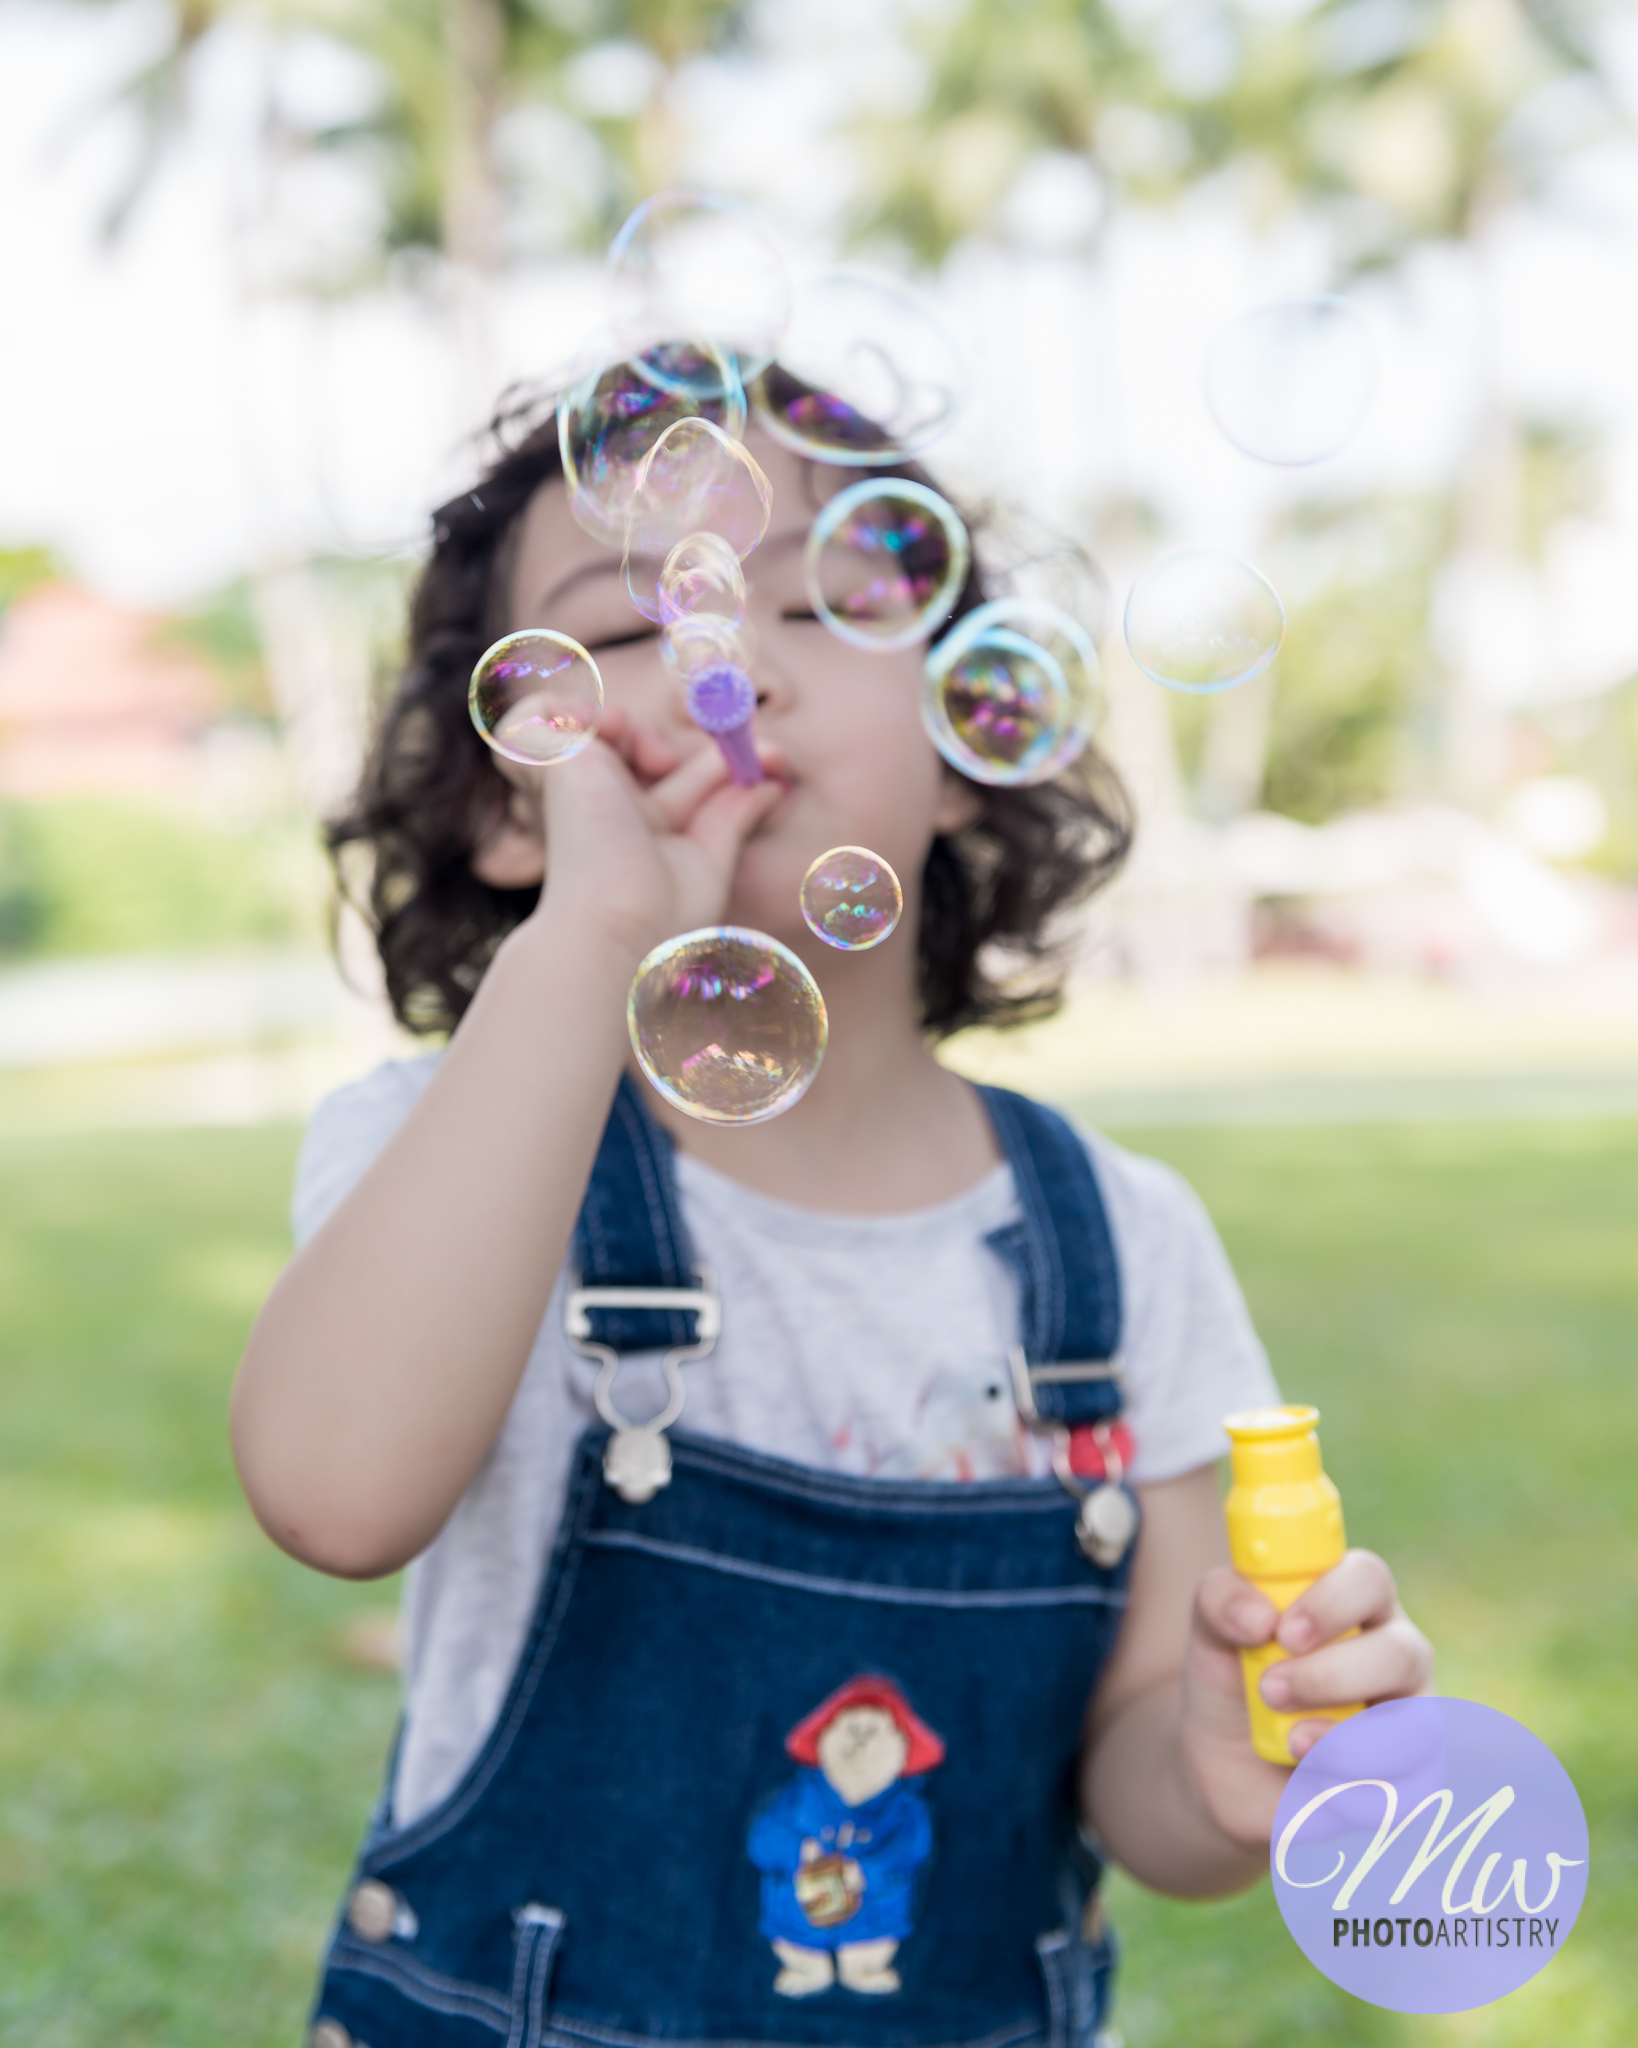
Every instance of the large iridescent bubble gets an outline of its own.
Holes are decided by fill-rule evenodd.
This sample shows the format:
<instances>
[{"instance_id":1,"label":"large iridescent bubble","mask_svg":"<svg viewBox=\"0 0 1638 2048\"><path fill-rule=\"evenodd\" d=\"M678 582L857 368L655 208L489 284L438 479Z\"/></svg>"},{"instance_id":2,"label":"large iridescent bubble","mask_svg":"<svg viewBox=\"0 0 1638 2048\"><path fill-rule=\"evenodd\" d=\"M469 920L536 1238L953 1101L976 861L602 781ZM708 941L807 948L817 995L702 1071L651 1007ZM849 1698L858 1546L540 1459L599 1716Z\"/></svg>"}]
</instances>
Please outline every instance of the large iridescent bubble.
<instances>
[{"instance_id":1,"label":"large iridescent bubble","mask_svg":"<svg viewBox=\"0 0 1638 2048\"><path fill-rule=\"evenodd\" d=\"M1374 352L1367 322L1348 301L1328 294L1281 298L1245 314L1224 329L1212 346L1205 370L1205 393L1210 413L1225 436L1244 453L1266 463L1292 467L1318 462L1340 451L1361 424L1371 400L1375 374Z\"/></svg>"},{"instance_id":2,"label":"large iridescent bubble","mask_svg":"<svg viewBox=\"0 0 1638 2048\"><path fill-rule=\"evenodd\" d=\"M599 669L587 650L569 636L541 629L511 633L490 647L474 669L467 698L474 726L493 750L513 761L533 766L552 765L572 758L588 745L596 733L605 698Z\"/></svg>"},{"instance_id":3,"label":"large iridescent bubble","mask_svg":"<svg viewBox=\"0 0 1638 2048\"><path fill-rule=\"evenodd\" d=\"M751 387L759 421L773 438L810 459L847 466L872 467L925 447L949 428L960 410L966 387L965 367L956 344L934 310L919 295L898 284L859 272L842 270L826 273L798 291L790 326L776 358Z\"/></svg>"},{"instance_id":4,"label":"large iridescent bubble","mask_svg":"<svg viewBox=\"0 0 1638 2048\"><path fill-rule=\"evenodd\" d=\"M628 359L610 362L593 352L594 365L559 401L558 412L559 439L572 516L594 539L623 550L632 500L643 463L667 430L687 420L708 421L731 439L744 432L746 399L734 364L715 343L684 340L659 345Z\"/></svg>"},{"instance_id":5,"label":"large iridescent bubble","mask_svg":"<svg viewBox=\"0 0 1638 2048\"><path fill-rule=\"evenodd\" d=\"M940 753L962 774L989 785L1018 786L1050 780L1074 762L1092 734L1099 707L1100 672L1095 646L1078 622L1052 605L1021 597L991 602L964 616L930 653L925 666L922 705L924 722Z\"/></svg>"},{"instance_id":6,"label":"large iridescent bubble","mask_svg":"<svg viewBox=\"0 0 1638 2048\"><path fill-rule=\"evenodd\" d=\"M670 190L645 199L626 220L609 249L607 260L613 328L626 353L637 352L679 335L707 335L734 359L742 379L753 377L773 358L790 319L791 285L785 266L768 236L747 211L725 198L687 190Z\"/></svg>"},{"instance_id":7,"label":"large iridescent bubble","mask_svg":"<svg viewBox=\"0 0 1638 2048\"><path fill-rule=\"evenodd\" d=\"M1154 563L1137 578L1129 594L1125 612L1125 636L1134 660L1152 679L1177 692L1196 695L1213 694L1246 682L1273 662L1283 642L1286 620L1281 600L1267 579L1245 562L1225 553L1201 550L1178 553Z\"/></svg>"},{"instance_id":8,"label":"large iridescent bubble","mask_svg":"<svg viewBox=\"0 0 1638 2048\"><path fill-rule=\"evenodd\" d=\"M644 1074L665 1099L695 1118L719 1124L755 1124L788 1110L811 1085L824 1055L828 1028L824 1000L810 972L793 952L769 936L741 927L715 927L688 932L658 945L640 964L627 1000L630 1040Z\"/></svg>"},{"instance_id":9,"label":"large iridescent bubble","mask_svg":"<svg viewBox=\"0 0 1638 2048\"><path fill-rule=\"evenodd\" d=\"M926 640L953 608L965 581L970 560L968 533L958 515L938 493L908 479L868 479L842 490L824 506L810 530L805 557L806 585L818 616L839 637L854 645L885 652Z\"/></svg>"},{"instance_id":10,"label":"large iridescent bubble","mask_svg":"<svg viewBox=\"0 0 1638 2048\"><path fill-rule=\"evenodd\" d=\"M810 930L826 944L852 953L869 950L885 941L896 927L903 910L903 894L894 869L882 857L861 846L834 847L816 858L805 874L800 893L800 911Z\"/></svg>"}]
</instances>

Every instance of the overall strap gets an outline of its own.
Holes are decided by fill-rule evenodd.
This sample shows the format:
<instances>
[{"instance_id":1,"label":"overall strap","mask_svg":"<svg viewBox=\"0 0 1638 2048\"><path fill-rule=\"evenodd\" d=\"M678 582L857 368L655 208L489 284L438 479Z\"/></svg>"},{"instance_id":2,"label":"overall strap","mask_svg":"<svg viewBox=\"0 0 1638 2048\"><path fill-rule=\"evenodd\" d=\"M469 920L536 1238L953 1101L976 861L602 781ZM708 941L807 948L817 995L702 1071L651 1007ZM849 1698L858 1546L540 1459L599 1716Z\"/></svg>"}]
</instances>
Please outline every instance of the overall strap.
<instances>
[{"instance_id":1,"label":"overall strap","mask_svg":"<svg viewBox=\"0 0 1638 2048\"><path fill-rule=\"evenodd\" d=\"M1061 1115L1015 1092L984 1086L979 1092L1014 1176L1023 1218L988 1235L986 1241L1014 1272L1020 1286L1022 1357L1015 1367L1016 1394L1026 1422L1074 1427L1111 1420L1122 1408L1118 1370L1112 1362L1120 1344L1122 1316L1120 1279L1108 1217L1084 1142Z\"/></svg>"},{"instance_id":2,"label":"overall strap","mask_svg":"<svg viewBox=\"0 0 1638 2048\"><path fill-rule=\"evenodd\" d=\"M671 1140L647 1111L633 1079L622 1073L575 1227L572 1252L579 1279L571 1304L571 1327L579 1336L618 1354L693 1345L705 1335L698 1306L597 1305L599 1290L694 1293L700 1284L681 1211Z\"/></svg>"}]
</instances>

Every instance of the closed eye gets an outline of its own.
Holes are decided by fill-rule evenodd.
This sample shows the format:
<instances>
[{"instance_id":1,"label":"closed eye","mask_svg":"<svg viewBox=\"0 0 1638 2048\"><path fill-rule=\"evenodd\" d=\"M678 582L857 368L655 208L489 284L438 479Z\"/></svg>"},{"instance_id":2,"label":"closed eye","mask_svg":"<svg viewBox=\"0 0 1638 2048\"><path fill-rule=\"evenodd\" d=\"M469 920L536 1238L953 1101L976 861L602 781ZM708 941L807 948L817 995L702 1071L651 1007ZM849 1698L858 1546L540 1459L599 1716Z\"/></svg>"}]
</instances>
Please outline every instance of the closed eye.
<instances>
[{"instance_id":1,"label":"closed eye","mask_svg":"<svg viewBox=\"0 0 1638 2048\"><path fill-rule=\"evenodd\" d=\"M800 623L819 623L818 615L811 609L783 611L780 615L783 622Z\"/></svg>"},{"instance_id":2,"label":"closed eye","mask_svg":"<svg viewBox=\"0 0 1638 2048\"><path fill-rule=\"evenodd\" d=\"M622 634L587 641L588 652L604 652L619 648L640 644L658 638L657 629L651 625L643 625Z\"/></svg>"}]
</instances>

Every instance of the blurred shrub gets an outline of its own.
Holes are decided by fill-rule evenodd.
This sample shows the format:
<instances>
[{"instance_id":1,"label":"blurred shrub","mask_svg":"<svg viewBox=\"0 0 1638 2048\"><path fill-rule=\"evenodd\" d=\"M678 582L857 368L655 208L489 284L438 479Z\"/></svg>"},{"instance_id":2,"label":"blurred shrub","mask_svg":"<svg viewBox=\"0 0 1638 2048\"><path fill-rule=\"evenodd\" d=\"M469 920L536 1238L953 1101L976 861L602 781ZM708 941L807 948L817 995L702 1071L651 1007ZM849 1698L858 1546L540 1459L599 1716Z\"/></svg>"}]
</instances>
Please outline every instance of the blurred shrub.
<instances>
[{"instance_id":1,"label":"blurred shrub","mask_svg":"<svg viewBox=\"0 0 1638 2048\"><path fill-rule=\"evenodd\" d=\"M274 820L242 834L218 831L187 815L123 799L80 796L0 807L0 956L15 957L142 951L192 951L224 946L321 941L324 893L321 861L310 826L293 819Z\"/></svg>"},{"instance_id":2,"label":"blurred shrub","mask_svg":"<svg viewBox=\"0 0 1638 2048\"><path fill-rule=\"evenodd\" d=\"M1432 573L1440 557L1448 508L1435 500L1405 500L1332 508L1309 508L1298 514L1280 544L1294 567L1286 582L1317 594L1292 606L1285 645L1276 664L1262 803L1269 810L1310 822L1381 803L1402 787L1411 768L1406 747L1436 669L1425 631Z\"/></svg>"},{"instance_id":3,"label":"blurred shrub","mask_svg":"<svg viewBox=\"0 0 1638 2048\"><path fill-rule=\"evenodd\" d=\"M272 721L275 711L248 579L241 578L210 595L192 609L171 620L157 635L157 645L178 647L204 657L219 679L223 709L232 716Z\"/></svg>"}]
</instances>

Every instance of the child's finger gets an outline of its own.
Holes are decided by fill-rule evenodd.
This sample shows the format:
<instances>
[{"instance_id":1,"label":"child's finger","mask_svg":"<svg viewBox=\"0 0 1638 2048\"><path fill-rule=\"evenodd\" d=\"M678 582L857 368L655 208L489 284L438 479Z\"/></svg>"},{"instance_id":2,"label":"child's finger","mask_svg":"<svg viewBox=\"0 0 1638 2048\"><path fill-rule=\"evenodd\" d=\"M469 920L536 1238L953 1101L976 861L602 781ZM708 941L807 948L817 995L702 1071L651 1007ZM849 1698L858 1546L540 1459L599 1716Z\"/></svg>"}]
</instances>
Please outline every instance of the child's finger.
<instances>
[{"instance_id":1,"label":"child's finger","mask_svg":"<svg viewBox=\"0 0 1638 2048\"><path fill-rule=\"evenodd\" d=\"M683 830L704 799L728 779L728 769L720 750L713 743L697 749L645 791L645 800L652 815L665 830L675 832Z\"/></svg>"},{"instance_id":2,"label":"child's finger","mask_svg":"<svg viewBox=\"0 0 1638 2048\"><path fill-rule=\"evenodd\" d=\"M746 837L784 795L784 785L769 778L754 786L724 785L699 806L689 826L689 837L710 860L728 868Z\"/></svg>"},{"instance_id":3,"label":"child's finger","mask_svg":"<svg viewBox=\"0 0 1638 2048\"><path fill-rule=\"evenodd\" d=\"M636 772L645 785L651 786L670 774L678 767L680 758L675 743L665 734L652 727L642 727L633 729L631 755L631 762Z\"/></svg>"},{"instance_id":4,"label":"child's finger","mask_svg":"<svg viewBox=\"0 0 1638 2048\"><path fill-rule=\"evenodd\" d=\"M1197 1589L1195 1604L1195 1627L1212 1639L1217 1646L1235 1649L1258 1646L1268 1641L1278 1620L1277 1610L1252 1583L1228 1567L1220 1567L1207 1574Z\"/></svg>"},{"instance_id":5,"label":"child's finger","mask_svg":"<svg viewBox=\"0 0 1638 2048\"><path fill-rule=\"evenodd\" d=\"M1392 1572L1379 1556L1364 1550L1350 1550L1340 1563L1317 1579L1281 1616L1277 1632L1280 1645L1295 1656L1353 1629L1379 1627L1397 1612L1397 1591Z\"/></svg>"},{"instance_id":6,"label":"child's finger","mask_svg":"<svg viewBox=\"0 0 1638 2048\"><path fill-rule=\"evenodd\" d=\"M1413 1696L1426 1689L1432 1674L1432 1648L1406 1616L1400 1614L1384 1625L1328 1644L1301 1657L1282 1660L1263 1674L1260 1688L1266 1702L1281 1712Z\"/></svg>"}]
</instances>

